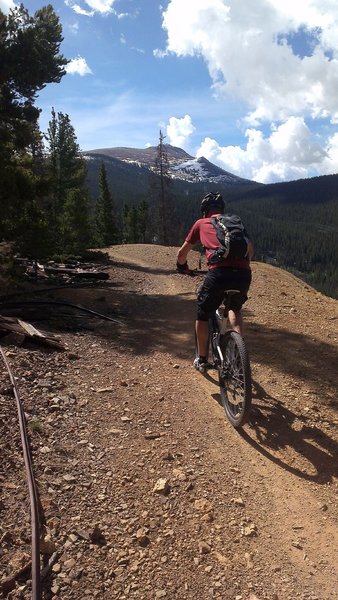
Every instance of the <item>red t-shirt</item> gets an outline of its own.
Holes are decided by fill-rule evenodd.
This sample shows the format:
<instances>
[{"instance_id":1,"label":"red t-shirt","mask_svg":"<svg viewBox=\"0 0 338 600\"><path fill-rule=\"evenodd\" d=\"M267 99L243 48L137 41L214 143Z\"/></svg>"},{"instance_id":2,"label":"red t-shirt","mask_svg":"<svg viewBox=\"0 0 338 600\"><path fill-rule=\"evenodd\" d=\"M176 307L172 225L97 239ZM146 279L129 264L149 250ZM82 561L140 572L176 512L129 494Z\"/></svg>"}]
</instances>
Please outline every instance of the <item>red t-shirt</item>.
<instances>
[{"instance_id":1,"label":"red t-shirt","mask_svg":"<svg viewBox=\"0 0 338 600\"><path fill-rule=\"evenodd\" d=\"M196 221L189 232L186 238L186 242L194 245L200 241L203 246L204 246L206 254L207 262L212 254L212 251L218 249L220 244L217 238L215 229L211 221L211 217L203 218ZM220 267L229 267L250 269L250 260L245 258L246 259L226 259L216 264L208 265L208 269L212 269ZM212 217L219 216L222 214L220 213L212 215Z\"/></svg>"}]
</instances>

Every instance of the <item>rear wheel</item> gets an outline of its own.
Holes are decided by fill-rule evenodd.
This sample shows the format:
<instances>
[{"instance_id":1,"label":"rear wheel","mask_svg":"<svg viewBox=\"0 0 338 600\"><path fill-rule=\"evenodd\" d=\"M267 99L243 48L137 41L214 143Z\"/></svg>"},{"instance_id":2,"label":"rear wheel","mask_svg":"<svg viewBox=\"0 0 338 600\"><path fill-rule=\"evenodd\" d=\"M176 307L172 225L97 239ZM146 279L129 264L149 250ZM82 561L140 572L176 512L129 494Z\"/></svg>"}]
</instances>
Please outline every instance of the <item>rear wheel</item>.
<instances>
[{"instance_id":1,"label":"rear wheel","mask_svg":"<svg viewBox=\"0 0 338 600\"><path fill-rule=\"evenodd\" d=\"M242 426L246 421L250 413L252 393L251 371L248 353L243 339L237 332L231 331L220 337L220 348L222 352L224 361L223 369L219 368L219 380L222 403L227 417L231 424L236 428Z\"/></svg>"}]
</instances>

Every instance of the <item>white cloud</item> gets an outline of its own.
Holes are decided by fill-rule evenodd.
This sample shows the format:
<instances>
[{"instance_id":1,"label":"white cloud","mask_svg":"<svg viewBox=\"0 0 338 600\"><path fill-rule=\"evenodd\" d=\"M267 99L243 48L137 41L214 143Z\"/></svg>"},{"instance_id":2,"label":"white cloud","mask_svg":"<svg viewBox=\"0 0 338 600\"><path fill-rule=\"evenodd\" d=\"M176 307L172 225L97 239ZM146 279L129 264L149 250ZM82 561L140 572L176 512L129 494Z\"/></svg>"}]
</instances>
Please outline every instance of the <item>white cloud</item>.
<instances>
[{"instance_id":1,"label":"white cloud","mask_svg":"<svg viewBox=\"0 0 338 600\"><path fill-rule=\"evenodd\" d=\"M145 54L145 50L144 49L132 46L131 45L130 50L131 50L143 55Z\"/></svg>"},{"instance_id":2,"label":"white cloud","mask_svg":"<svg viewBox=\"0 0 338 600\"><path fill-rule=\"evenodd\" d=\"M338 172L338 133L334 133L328 140L326 147L326 156L323 162L322 167L321 174L330 174Z\"/></svg>"},{"instance_id":3,"label":"white cloud","mask_svg":"<svg viewBox=\"0 0 338 600\"><path fill-rule=\"evenodd\" d=\"M285 121L289 116L304 114L316 118L329 116L338 121L338 4L330 0L260 0L250 3L245 0L171 0L163 14L163 26L167 32L167 51L182 56L200 56L206 62L216 93L233 95L246 103L248 111L246 118L247 123L256 126L263 121ZM292 46L292 35L313 46L311 55L299 55Z\"/></svg>"},{"instance_id":4,"label":"white cloud","mask_svg":"<svg viewBox=\"0 0 338 600\"><path fill-rule=\"evenodd\" d=\"M130 13L117 13L116 15L118 19L123 19L129 17L130 17Z\"/></svg>"},{"instance_id":5,"label":"white cloud","mask_svg":"<svg viewBox=\"0 0 338 600\"><path fill-rule=\"evenodd\" d=\"M74 2L74 0L65 0L65 2L66 6L70 7L75 13L84 16L90 16L90 17L94 15L94 11L89 11L83 8L79 5Z\"/></svg>"},{"instance_id":6,"label":"white cloud","mask_svg":"<svg viewBox=\"0 0 338 600\"><path fill-rule=\"evenodd\" d=\"M0 0L0 9L4 14L8 14L10 9L12 9L15 7L15 3L11 0Z\"/></svg>"},{"instance_id":7,"label":"white cloud","mask_svg":"<svg viewBox=\"0 0 338 600\"><path fill-rule=\"evenodd\" d=\"M166 129L170 144L180 147L184 146L187 139L195 130L195 128L189 115L185 115L184 117L179 119L175 117L169 117L169 125L167 125Z\"/></svg>"},{"instance_id":8,"label":"white cloud","mask_svg":"<svg viewBox=\"0 0 338 600\"><path fill-rule=\"evenodd\" d=\"M84 76L88 74L92 74L92 72L90 68L87 63L85 58L79 56L76 58L71 60L69 64L65 67L67 73L72 75L77 74L81 76Z\"/></svg>"},{"instance_id":9,"label":"white cloud","mask_svg":"<svg viewBox=\"0 0 338 600\"><path fill-rule=\"evenodd\" d=\"M116 0L86 0L86 4L92 9L96 12L99 12L103 14L113 12L113 11L112 7L115 1Z\"/></svg>"},{"instance_id":10,"label":"white cloud","mask_svg":"<svg viewBox=\"0 0 338 600\"><path fill-rule=\"evenodd\" d=\"M89 16L93 16L95 12L102 14L106 14L114 12L113 7L115 0L83 0L82 5L71 0L65 0L65 4L74 10L78 14Z\"/></svg>"},{"instance_id":11,"label":"white cloud","mask_svg":"<svg viewBox=\"0 0 338 600\"><path fill-rule=\"evenodd\" d=\"M334 162L338 163L338 134L331 139L331 148L326 151L313 139L310 131L302 117L291 117L278 127L272 125L270 137L264 137L261 131L250 128L245 132L247 143L244 149L238 146L221 146L214 140L206 137L195 155L203 156L226 170L245 178L265 183L297 179L308 176L309 171L316 172L326 170L331 173Z\"/></svg>"},{"instance_id":12,"label":"white cloud","mask_svg":"<svg viewBox=\"0 0 338 600\"><path fill-rule=\"evenodd\" d=\"M168 52L157 48L153 50L153 55L157 58L163 58L168 55Z\"/></svg>"},{"instance_id":13,"label":"white cloud","mask_svg":"<svg viewBox=\"0 0 338 600\"><path fill-rule=\"evenodd\" d=\"M79 5L75 4L70 7L74 10L75 14L76 13L83 16L93 16L95 13L95 11L88 11L84 9L82 9Z\"/></svg>"},{"instance_id":14,"label":"white cloud","mask_svg":"<svg viewBox=\"0 0 338 600\"><path fill-rule=\"evenodd\" d=\"M338 124L338 3L328 0L256 0L250 4L245 0L170 0L163 12L163 27L167 33L167 44L165 49L154 51L155 56L162 58L171 53L180 57L195 56L203 60L208 68L213 92L219 102L237 101L242 113L236 114L237 126L245 127L246 143L242 146L225 146L210 137L205 138L197 152L223 168L246 178L264 182L288 180L338 171L338 133L333 132L323 143L310 130L321 131L330 120L331 127Z\"/></svg>"}]
</instances>

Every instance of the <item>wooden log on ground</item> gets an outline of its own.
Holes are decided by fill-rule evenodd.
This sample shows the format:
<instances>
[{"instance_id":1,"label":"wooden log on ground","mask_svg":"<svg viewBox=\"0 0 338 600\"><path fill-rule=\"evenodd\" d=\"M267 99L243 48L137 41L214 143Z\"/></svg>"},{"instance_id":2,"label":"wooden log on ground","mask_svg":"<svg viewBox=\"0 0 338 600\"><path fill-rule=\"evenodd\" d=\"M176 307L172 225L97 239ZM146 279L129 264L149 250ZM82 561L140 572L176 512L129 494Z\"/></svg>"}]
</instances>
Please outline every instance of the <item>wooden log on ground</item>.
<instances>
[{"instance_id":1,"label":"wooden log on ground","mask_svg":"<svg viewBox=\"0 0 338 600\"><path fill-rule=\"evenodd\" d=\"M33 341L40 344L52 347L57 349L64 350L64 346L58 338L49 334L50 333L43 332L37 329L32 325L22 320L11 317L0 315L0 337L1 341L10 344L22 346L27 341Z\"/></svg>"},{"instance_id":2,"label":"wooden log on ground","mask_svg":"<svg viewBox=\"0 0 338 600\"><path fill-rule=\"evenodd\" d=\"M60 275L65 275L76 278L88 279L92 279L109 280L109 273L102 271L89 270L77 269L62 267L53 267L45 266L43 271L47 274Z\"/></svg>"}]
</instances>

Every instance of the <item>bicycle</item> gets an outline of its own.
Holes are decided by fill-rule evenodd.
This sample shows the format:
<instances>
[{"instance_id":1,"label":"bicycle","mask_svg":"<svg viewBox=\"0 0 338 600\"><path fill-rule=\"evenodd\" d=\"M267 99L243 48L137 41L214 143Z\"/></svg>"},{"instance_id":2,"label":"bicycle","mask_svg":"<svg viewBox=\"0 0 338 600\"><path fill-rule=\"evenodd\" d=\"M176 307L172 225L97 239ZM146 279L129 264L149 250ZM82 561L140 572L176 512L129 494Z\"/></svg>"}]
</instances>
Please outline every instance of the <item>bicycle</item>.
<instances>
[{"instance_id":1,"label":"bicycle","mask_svg":"<svg viewBox=\"0 0 338 600\"><path fill-rule=\"evenodd\" d=\"M247 420L250 413L252 397L252 387L251 370L249 356L244 340L240 334L228 328L227 319L231 297L240 290L226 290L222 304L209 319L209 338L207 360L211 349L212 359L209 367L218 370L221 401L227 418L235 428L241 427ZM197 355L197 344L196 346L196 357Z\"/></svg>"}]
</instances>

